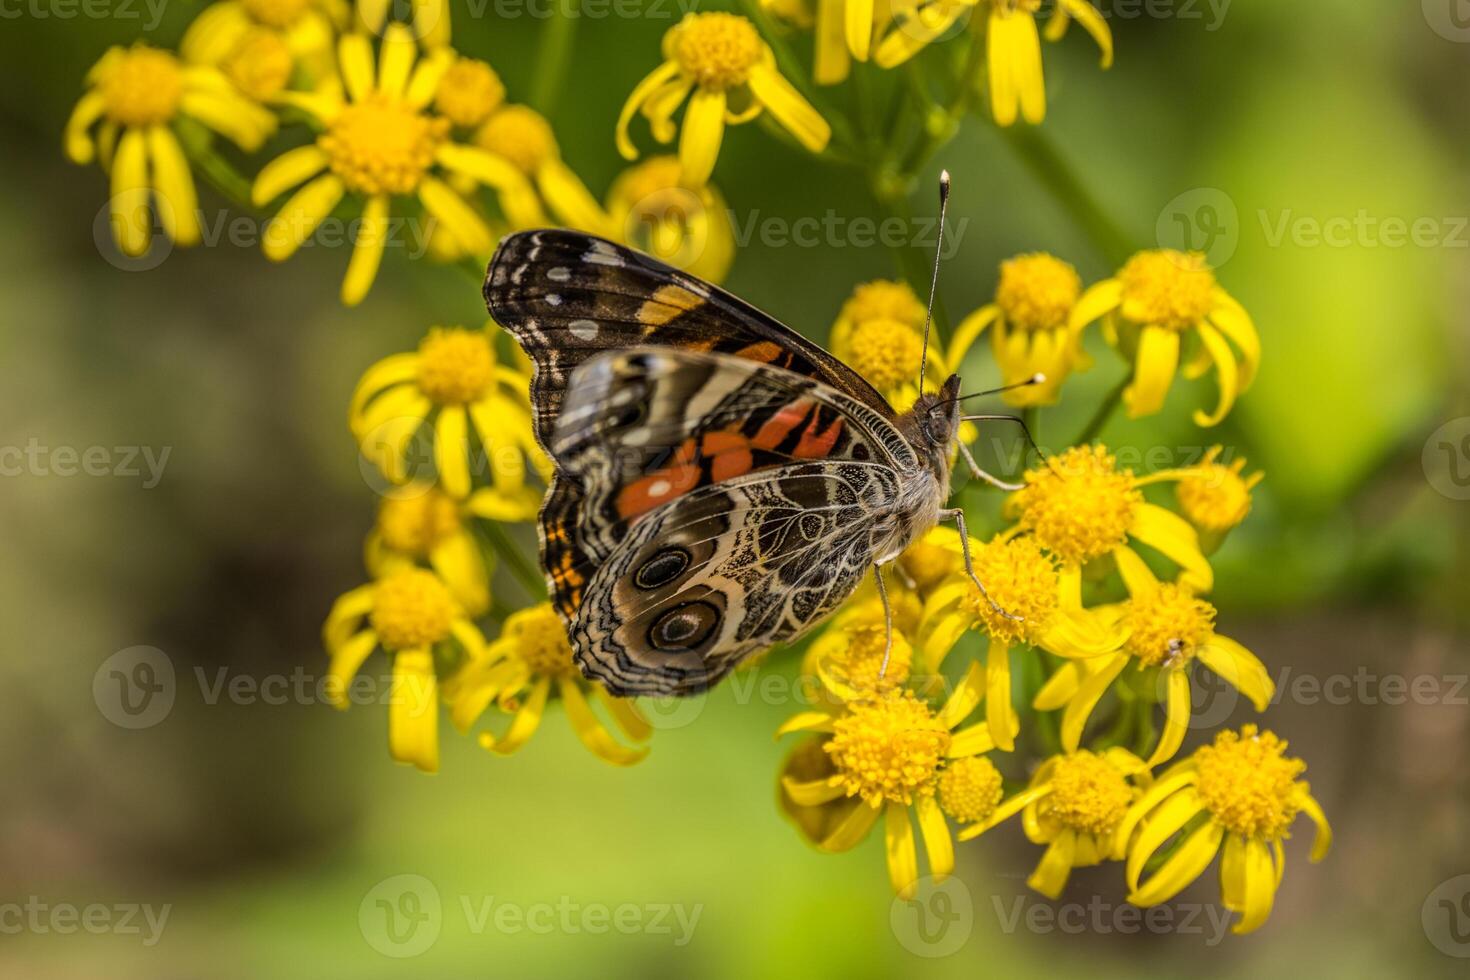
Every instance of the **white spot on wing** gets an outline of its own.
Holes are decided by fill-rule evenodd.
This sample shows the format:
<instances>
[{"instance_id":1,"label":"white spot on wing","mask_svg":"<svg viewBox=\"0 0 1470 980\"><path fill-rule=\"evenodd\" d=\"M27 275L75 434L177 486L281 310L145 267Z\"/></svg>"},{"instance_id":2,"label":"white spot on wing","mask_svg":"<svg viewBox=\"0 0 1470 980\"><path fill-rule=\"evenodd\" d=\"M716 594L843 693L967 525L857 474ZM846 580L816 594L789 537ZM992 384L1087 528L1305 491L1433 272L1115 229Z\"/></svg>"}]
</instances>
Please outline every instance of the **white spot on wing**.
<instances>
[{"instance_id":1,"label":"white spot on wing","mask_svg":"<svg viewBox=\"0 0 1470 980\"><path fill-rule=\"evenodd\" d=\"M571 277L571 273L569 268L562 266L550 268L546 274L548 279L558 282L567 282Z\"/></svg>"},{"instance_id":2,"label":"white spot on wing","mask_svg":"<svg viewBox=\"0 0 1470 980\"><path fill-rule=\"evenodd\" d=\"M553 307L557 307L561 305L564 299L557 293L546 293L543 300L549 305Z\"/></svg>"},{"instance_id":3,"label":"white spot on wing","mask_svg":"<svg viewBox=\"0 0 1470 980\"><path fill-rule=\"evenodd\" d=\"M589 342L595 338L599 330L598 322L588 319L576 319L569 323L568 328L574 337Z\"/></svg>"}]
</instances>

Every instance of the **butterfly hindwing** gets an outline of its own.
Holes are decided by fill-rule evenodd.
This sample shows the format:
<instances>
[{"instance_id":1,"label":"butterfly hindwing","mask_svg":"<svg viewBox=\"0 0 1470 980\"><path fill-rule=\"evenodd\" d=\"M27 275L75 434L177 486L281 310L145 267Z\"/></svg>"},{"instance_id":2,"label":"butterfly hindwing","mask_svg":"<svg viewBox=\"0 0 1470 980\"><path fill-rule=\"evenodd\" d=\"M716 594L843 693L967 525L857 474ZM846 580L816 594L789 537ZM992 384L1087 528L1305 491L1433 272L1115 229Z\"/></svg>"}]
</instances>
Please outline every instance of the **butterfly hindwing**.
<instances>
[{"instance_id":1,"label":"butterfly hindwing","mask_svg":"<svg viewBox=\"0 0 1470 980\"><path fill-rule=\"evenodd\" d=\"M783 324L720 288L635 251L586 234L554 229L518 233L503 240L489 266L483 293L492 317L512 333L536 365L531 393L538 438L547 446L570 378L576 366L598 353L642 345L731 354L818 380L892 418L893 412L879 393L846 365Z\"/></svg>"}]
</instances>

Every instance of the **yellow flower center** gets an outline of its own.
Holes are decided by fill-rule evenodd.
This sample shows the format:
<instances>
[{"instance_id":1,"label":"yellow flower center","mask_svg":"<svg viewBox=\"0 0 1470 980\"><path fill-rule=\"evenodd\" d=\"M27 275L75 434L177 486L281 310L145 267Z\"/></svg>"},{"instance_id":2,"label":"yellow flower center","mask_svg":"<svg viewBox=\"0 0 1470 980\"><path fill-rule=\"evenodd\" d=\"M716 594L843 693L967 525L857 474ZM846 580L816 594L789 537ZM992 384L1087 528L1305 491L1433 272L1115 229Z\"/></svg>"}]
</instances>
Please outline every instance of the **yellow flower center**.
<instances>
[{"instance_id":1,"label":"yellow flower center","mask_svg":"<svg viewBox=\"0 0 1470 980\"><path fill-rule=\"evenodd\" d=\"M903 568L913 580L920 591L928 591L962 568L962 556L955 552L926 538L920 538L906 549L899 560Z\"/></svg>"},{"instance_id":2,"label":"yellow flower center","mask_svg":"<svg viewBox=\"0 0 1470 980\"><path fill-rule=\"evenodd\" d=\"M982 755L952 760L940 775L938 789L941 806L950 817L961 823L973 823L988 819L1003 798L1003 780L1001 774L990 760Z\"/></svg>"},{"instance_id":3,"label":"yellow flower center","mask_svg":"<svg viewBox=\"0 0 1470 980\"><path fill-rule=\"evenodd\" d=\"M243 8L250 18L257 22L271 27L282 28L292 25L310 7L310 0L243 0Z\"/></svg>"},{"instance_id":4,"label":"yellow flower center","mask_svg":"<svg viewBox=\"0 0 1470 980\"><path fill-rule=\"evenodd\" d=\"M848 341L848 364L879 390L887 390L916 379L922 357L922 338L918 332L900 321L885 318L865 320L857 324Z\"/></svg>"},{"instance_id":5,"label":"yellow flower center","mask_svg":"<svg viewBox=\"0 0 1470 980\"><path fill-rule=\"evenodd\" d=\"M609 195L611 208L616 212L627 212L630 216L629 226L643 227L650 222L685 221L707 209L711 200L706 189L692 191L680 185L682 166L675 156L656 156L626 170L616 179Z\"/></svg>"},{"instance_id":6,"label":"yellow flower center","mask_svg":"<svg viewBox=\"0 0 1470 980\"><path fill-rule=\"evenodd\" d=\"M110 121L122 126L147 126L169 121L176 113L183 91L182 65L173 54L140 45L124 51L119 51L99 79L99 89L105 102L105 112Z\"/></svg>"},{"instance_id":7,"label":"yellow flower center","mask_svg":"<svg viewBox=\"0 0 1470 980\"><path fill-rule=\"evenodd\" d=\"M1196 788L1206 808L1229 831L1250 838L1272 840L1282 838L1300 810L1298 777L1307 768L1302 760L1283 756L1288 744L1269 731L1260 733L1255 724L1248 724L1238 733L1226 730L1218 734L1212 746L1201 747L1194 755L1198 776Z\"/></svg>"},{"instance_id":8,"label":"yellow flower center","mask_svg":"<svg viewBox=\"0 0 1470 980\"><path fill-rule=\"evenodd\" d=\"M1123 774L1103 757L1085 750L1058 758L1050 776L1052 791L1037 804L1041 816L1048 817L1073 830L1102 837L1112 833L1124 816L1133 800L1134 794Z\"/></svg>"},{"instance_id":9,"label":"yellow flower center","mask_svg":"<svg viewBox=\"0 0 1470 980\"><path fill-rule=\"evenodd\" d=\"M1032 532L1038 544L1070 564L1084 564L1125 543L1137 507L1144 498L1134 485L1132 471L1118 471L1115 458L1101 446L1078 446L1053 457L1049 464L1025 472L1025 486L1014 499L1022 527Z\"/></svg>"},{"instance_id":10,"label":"yellow flower center","mask_svg":"<svg viewBox=\"0 0 1470 980\"><path fill-rule=\"evenodd\" d=\"M1251 491L1262 475L1257 473L1248 478L1240 476L1246 461L1240 457L1228 465L1214 462L1220 450L1219 446L1211 448L1197 474L1180 479L1176 487L1176 494L1185 516L1198 527L1210 531L1221 532L1239 525L1247 516L1251 507Z\"/></svg>"},{"instance_id":11,"label":"yellow flower center","mask_svg":"<svg viewBox=\"0 0 1470 980\"><path fill-rule=\"evenodd\" d=\"M383 544L392 550L418 557L427 557L434 547L460 530L462 526L458 508L454 500L437 489L427 488L420 484L410 486L384 497L379 508L377 525Z\"/></svg>"},{"instance_id":12,"label":"yellow flower center","mask_svg":"<svg viewBox=\"0 0 1470 980\"><path fill-rule=\"evenodd\" d=\"M240 91L256 101L266 101L282 91L289 82L294 66L293 56L284 38L272 29L253 29L244 36L222 63L221 68Z\"/></svg>"},{"instance_id":13,"label":"yellow flower center","mask_svg":"<svg viewBox=\"0 0 1470 980\"><path fill-rule=\"evenodd\" d=\"M837 771L831 778L834 784L844 788L848 796L859 795L873 806L885 800L910 805L916 797L931 796L935 791L940 769L952 738L927 705L908 691L897 691L870 702L857 703L834 722L834 735L824 744Z\"/></svg>"},{"instance_id":14,"label":"yellow flower center","mask_svg":"<svg viewBox=\"0 0 1470 980\"><path fill-rule=\"evenodd\" d=\"M1054 330L1065 326L1081 292L1081 280L1073 266L1046 253L1030 253L1002 261L995 299L1009 325L1024 330Z\"/></svg>"},{"instance_id":15,"label":"yellow flower center","mask_svg":"<svg viewBox=\"0 0 1470 980\"><path fill-rule=\"evenodd\" d=\"M365 195L410 193L415 190L432 164L438 148L447 135L450 123L447 119L430 117L400 100L375 91L362 101L346 106L318 139L318 144L328 155L332 171L339 176L350 190Z\"/></svg>"},{"instance_id":16,"label":"yellow flower center","mask_svg":"<svg viewBox=\"0 0 1470 980\"><path fill-rule=\"evenodd\" d=\"M509 619L505 628L504 637L514 640L516 653L536 675L556 678L577 676L572 650L562 620L548 603L543 603Z\"/></svg>"},{"instance_id":17,"label":"yellow flower center","mask_svg":"<svg viewBox=\"0 0 1470 980\"><path fill-rule=\"evenodd\" d=\"M679 66L684 75L703 87L725 89L744 84L747 80L751 69L762 57L763 44L755 28L747 18L733 14L711 13L689 14L671 30L666 46L667 52Z\"/></svg>"},{"instance_id":18,"label":"yellow flower center","mask_svg":"<svg viewBox=\"0 0 1470 980\"><path fill-rule=\"evenodd\" d=\"M534 175L543 164L558 157L559 149L549 122L533 109L519 105L507 105L492 114L477 133L475 138L477 145L507 160L527 175Z\"/></svg>"},{"instance_id":19,"label":"yellow flower center","mask_svg":"<svg viewBox=\"0 0 1470 980\"><path fill-rule=\"evenodd\" d=\"M894 320L908 325L917 331L921 331L925 320L925 308L907 283L889 280L875 280L857 286L842 308L841 317L857 324L876 319Z\"/></svg>"},{"instance_id":20,"label":"yellow flower center","mask_svg":"<svg viewBox=\"0 0 1470 980\"><path fill-rule=\"evenodd\" d=\"M1137 323L1182 330L1192 326L1204 319L1214 306L1215 277L1201 253L1161 249L1141 251L1129 259L1117 276L1122 286L1121 311L1126 318Z\"/></svg>"},{"instance_id":21,"label":"yellow flower center","mask_svg":"<svg viewBox=\"0 0 1470 980\"><path fill-rule=\"evenodd\" d=\"M1186 589L1173 583L1162 583L1150 593L1133 596L1125 605L1124 621L1130 632L1126 648L1148 666L1182 666L1194 656L1199 646L1212 636L1216 610L1210 603L1196 598Z\"/></svg>"},{"instance_id":22,"label":"yellow flower center","mask_svg":"<svg viewBox=\"0 0 1470 980\"><path fill-rule=\"evenodd\" d=\"M995 541L973 551L972 560L976 574L991 598L1008 616L999 611L973 586L966 603L972 614L991 636L1011 646L1037 637L1043 632L1058 604L1058 571L1054 559L1043 552L1033 536L1020 536L1003 542Z\"/></svg>"},{"instance_id":23,"label":"yellow flower center","mask_svg":"<svg viewBox=\"0 0 1470 980\"><path fill-rule=\"evenodd\" d=\"M457 606L448 590L432 572L416 568L397 571L380 581L375 588L370 620L384 648L393 651L428 647L449 637L452 624L458 613Z\"/></svg>"},{"instance_id":24,"label":"yellow flower center","mask_svg":"<svg viewBox=\"0 0 1470 980\"><path fill-rule=\"evenodd\" d=\"M419 345L418 386L422 393L438 404L460 405L479 401L490 391L494 382L495 356L490 337L484 332L465 329L434 327Z\"/></svg>"},{"instance_id":25,"label":"yellow flower center","mask_svg":"<svg viewBox=\"0 0 1470 980\"><path fill-rule=\"evenodd\" d=\"M910 676L913 652L910 642L898 630L894 631L891 651L886 671L882 673L887 630L881 622L876 624L862 624L849 627L848 644L828 658L828 669L836 676L858 690L869 692L887 691L903 685Z\"/></svg>"},{"instance_id":26,"label":"yellow flower center","mask_svg":"<svg viewBox=\"0 0 1470 980\"><path fill-rule=\"evenodd\" d=\"M434 106L437 112L446 117L457 127L468 128L478 126L503 103L505 88L498 74L486 63L476 59L461 57L443 75L436 90Z\"/></svg>"}]
</instances>

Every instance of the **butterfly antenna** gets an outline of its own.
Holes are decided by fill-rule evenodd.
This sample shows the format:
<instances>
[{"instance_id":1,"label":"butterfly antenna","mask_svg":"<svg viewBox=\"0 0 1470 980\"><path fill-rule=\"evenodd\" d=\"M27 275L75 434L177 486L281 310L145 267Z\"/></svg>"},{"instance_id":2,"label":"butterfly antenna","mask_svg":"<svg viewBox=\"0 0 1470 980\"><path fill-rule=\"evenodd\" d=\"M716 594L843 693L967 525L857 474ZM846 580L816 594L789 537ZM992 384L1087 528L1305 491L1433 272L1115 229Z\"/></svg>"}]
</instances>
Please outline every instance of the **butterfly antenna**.
<instances>
[{"instance_id":1,"label":"butterfly antenna","mask_svg":"<svg viewBox=\"0 0 1470 980\"><path fill-rule=\"evenodd\" d=\"M927 363L927 353L932 322L932 314L937 287L937 282L941 258L945 219L950 188L950 178L947 170L941 170L939 184L939 216L935 255L923 334L923 342L918 380L918 394L922 396Z\"/></svg>"}]
</instances>

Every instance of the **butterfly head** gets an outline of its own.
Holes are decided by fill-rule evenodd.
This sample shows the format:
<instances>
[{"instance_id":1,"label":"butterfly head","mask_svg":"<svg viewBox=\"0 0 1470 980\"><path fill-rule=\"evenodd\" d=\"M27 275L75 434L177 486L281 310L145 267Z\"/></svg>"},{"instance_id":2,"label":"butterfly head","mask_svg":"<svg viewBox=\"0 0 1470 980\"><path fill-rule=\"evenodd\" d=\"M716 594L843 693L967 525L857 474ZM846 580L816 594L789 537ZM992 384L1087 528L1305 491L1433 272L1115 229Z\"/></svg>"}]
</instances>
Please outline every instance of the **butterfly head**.
<instances>
[{"instance_id":1,"label":"butterfly head","mask_svg":"<svg viewBox=\"0 0 1470 980\"><path fill-rule=\"evenodd\" d=\"M918 425L919 432L929 449L937 453L943 458L947 458L950 446L957 437L961 419L961 405L958 399L961 385L960 375L955 374L950 376L938 392L922 394L915 403L912 413Z\"/></svg>"}]
</instances>

